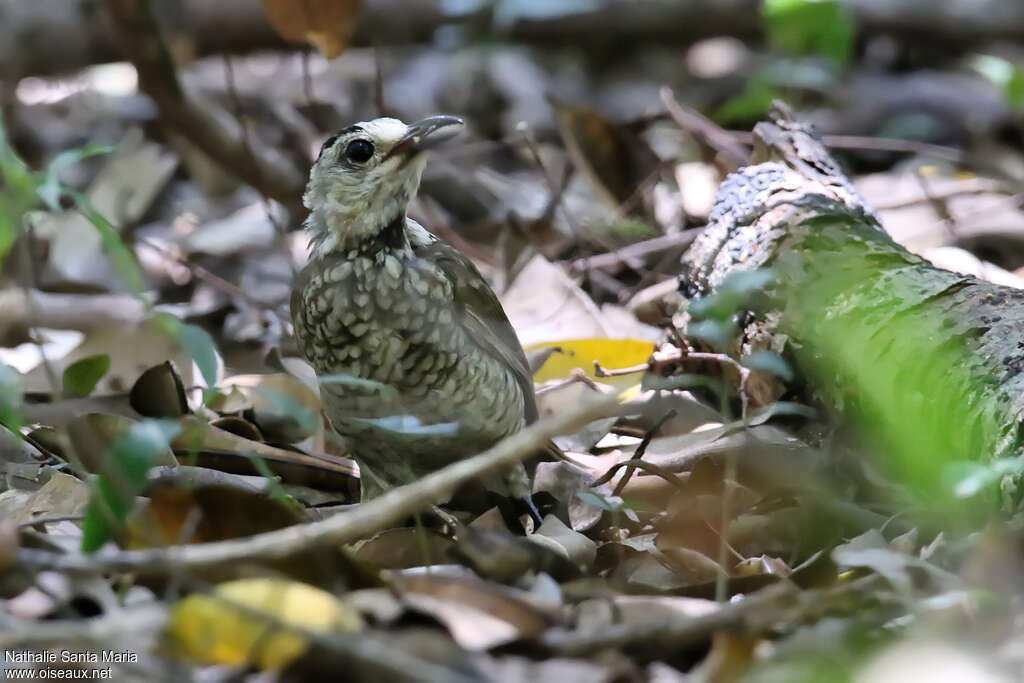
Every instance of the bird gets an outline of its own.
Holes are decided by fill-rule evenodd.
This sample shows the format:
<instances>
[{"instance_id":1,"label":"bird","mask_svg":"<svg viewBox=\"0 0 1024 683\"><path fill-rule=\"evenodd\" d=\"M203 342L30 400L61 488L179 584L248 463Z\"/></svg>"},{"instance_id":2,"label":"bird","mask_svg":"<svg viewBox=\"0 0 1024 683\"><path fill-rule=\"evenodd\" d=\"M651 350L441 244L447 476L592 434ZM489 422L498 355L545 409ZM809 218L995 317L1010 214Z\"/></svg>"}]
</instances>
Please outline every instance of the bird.
<instances>
[{"instance_id":1,"label":"bird","mask_svg":"<svg viewBox=\"0 0 1024 683\"><path fill-rule=\"evenodd\" d=\"M310 260L297 276L291 299L293 327L300 352L318 374L325 415L359 465L362 500L368 500L393 487L409 483L452 462L479 453L538 418L531 372L523 348L498 298L472 261L407 215L408 204L417 192L429 150L454 137L465 125L460 117L439 114L408 125L395 118L380 118L351 125L325 140L312 168L302 201L309 212L304 225L310 237ZM484 481L486 489L499 495L526 501L535 517L526 470L520 465Z\"/></svg>"}]
</instances>

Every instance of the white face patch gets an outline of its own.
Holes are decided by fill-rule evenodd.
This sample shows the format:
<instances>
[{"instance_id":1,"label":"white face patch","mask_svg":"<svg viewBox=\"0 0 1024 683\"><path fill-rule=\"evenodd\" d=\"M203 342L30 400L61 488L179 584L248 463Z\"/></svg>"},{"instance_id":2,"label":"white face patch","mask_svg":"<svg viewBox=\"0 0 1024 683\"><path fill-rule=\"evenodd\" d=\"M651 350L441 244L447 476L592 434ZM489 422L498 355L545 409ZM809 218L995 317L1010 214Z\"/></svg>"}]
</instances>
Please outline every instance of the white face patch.
<instances>
[{"instance_id":1,"label":"white face patch","mask_svg":"<svg viewBox=\"0 0 1024 683\"><path fill-rule=\"evenodd\" d=\"M388 159L388 154L410 128L397 118L381 118L359 123L344 131L325 148L313 167L303 200L311 213L306 225L319 236L319 252L329 245L334 249L350 249L377 235L393 220L404 217L408 203L417 191L426 160L425 154L420 153L411 158L401 153ZM366 159L367 144L372 145L372 154Z\"/></svg>"},{"instance_id":2,"label":"white face patch","mask_svg":"<svg viewBox=\"0 0 1024 683\"><path fill-rule=\"evenodd\" d=\"M380 118L371 121L355 124L359 127L362 128L368 138L377 142L379 146L387 147L385 151L389 151L405 134L409 127L400 120L393 118Z\"/></svg>"}]
</instances>

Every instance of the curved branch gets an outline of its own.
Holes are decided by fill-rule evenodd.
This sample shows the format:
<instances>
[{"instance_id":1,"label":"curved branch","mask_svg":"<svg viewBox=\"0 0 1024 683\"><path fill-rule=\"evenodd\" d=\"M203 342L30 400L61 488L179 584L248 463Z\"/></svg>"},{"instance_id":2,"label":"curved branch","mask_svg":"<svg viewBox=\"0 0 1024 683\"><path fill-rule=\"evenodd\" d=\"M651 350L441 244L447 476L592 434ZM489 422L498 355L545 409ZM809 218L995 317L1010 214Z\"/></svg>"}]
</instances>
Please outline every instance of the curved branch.
<instances>
[{"instance_id":1,"label":"curved branch","mask_svg":"<svg viewBox=\"0 0 1024 683\"><path fill-rule=\"evenodd\" d=\"M543 449L551 438L574 430L596 419L617 414L618 404L615 398L602 397L582 404L560 415L540 421L505 439L481 454L452 464L411 484L393 489L353 510L313 523L294 526L245 538L212 543L95 554L63 554L24 548L19 550L16 562L33 570L45 569L92 573L105 572L136 572L150 574L164 574L246 561L264 561L284 558L312 548L341 545L368 536L446 499L461 485L513 464Z\"/></svg>"}]
</instances>

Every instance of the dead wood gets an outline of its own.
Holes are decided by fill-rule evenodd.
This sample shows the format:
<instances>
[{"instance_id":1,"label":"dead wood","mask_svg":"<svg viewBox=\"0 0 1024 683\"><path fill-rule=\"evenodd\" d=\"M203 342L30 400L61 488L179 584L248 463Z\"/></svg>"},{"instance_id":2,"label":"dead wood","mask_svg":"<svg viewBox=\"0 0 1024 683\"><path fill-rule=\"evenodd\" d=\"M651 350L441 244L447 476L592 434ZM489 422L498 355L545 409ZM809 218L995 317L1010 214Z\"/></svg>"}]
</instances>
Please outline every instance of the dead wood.
<instances>
[{"instance_id":1,"label":"dead wood","mask_svg":"<svg viewBox=\"0 0 1024 683\"><path fill-rule=\"evenodd\" d=\"M1021 418L1024 408L1024 292L938 268L892 241L813 131L778 112L771 123L761 123L755 130L755 164L739 170L722 183L708 227L684 257L684 290L693 298L712 292L731 274L767 267L776 271L780 332L789 336L793 358L828 404L861 426L887 462L920 490L939 491L949 463L1018 455L1021 448Z\"/></svg>"}]
</instances>

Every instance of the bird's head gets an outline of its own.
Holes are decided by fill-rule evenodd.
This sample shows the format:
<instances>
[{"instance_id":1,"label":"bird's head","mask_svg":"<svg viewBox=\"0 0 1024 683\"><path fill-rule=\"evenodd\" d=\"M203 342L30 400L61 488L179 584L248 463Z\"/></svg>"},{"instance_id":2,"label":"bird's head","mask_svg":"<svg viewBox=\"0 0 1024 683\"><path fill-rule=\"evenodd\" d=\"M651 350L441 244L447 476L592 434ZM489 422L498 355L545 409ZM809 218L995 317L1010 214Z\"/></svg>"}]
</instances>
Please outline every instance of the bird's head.
<instances>
[{"instance_id":1,"label":"bird's head","mask_svg":"<svg viewBox=\"0 0 1024 683\"><path fill-rule=\"evenodd\" d=\"M379 118L345 128L325 142L311 172L303 200L311 215L307 224L321 242L330 248L354 248L376 237L392 222L404 217L408 203L416 193L426 161L424 151L453 136L462 128L463 122L459 117L443 115L430 117L409 125L393 118Z\"/></svg>"}]
</instances>

